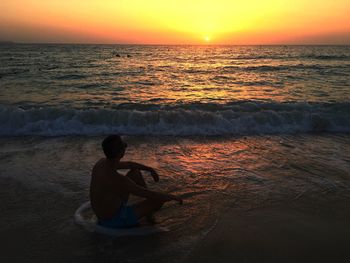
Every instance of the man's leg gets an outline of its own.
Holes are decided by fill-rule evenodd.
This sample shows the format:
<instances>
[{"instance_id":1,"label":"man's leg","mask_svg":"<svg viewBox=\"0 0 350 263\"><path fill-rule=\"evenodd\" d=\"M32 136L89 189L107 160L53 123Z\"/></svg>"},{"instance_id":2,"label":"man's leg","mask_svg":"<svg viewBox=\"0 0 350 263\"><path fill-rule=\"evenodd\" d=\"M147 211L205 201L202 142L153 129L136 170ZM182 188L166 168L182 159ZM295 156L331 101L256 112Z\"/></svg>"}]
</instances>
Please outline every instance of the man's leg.
<instances>
[{"instance_id":1,"label":"man's leg","mask_svg":"<svg viewBox=\"0 0 350 263\"><path fill-rule=\"evenodd\" d=\"M153 200L147 199L132 206L138 218L146 217L147 221L149 221L149 223L155 223L155 220L153 216L153 213L157 211L161 208L164 203L162 202L158 202Z\"/></svg>"},{"instance_id":2,"label":"man's leg","mask_svg":"<svg viewBox=\"0 0 350 263\"><path fill-rule=\"evenodd\" d=\"M138 185L143 186L141 187L147 188L146 182L144 180L141 171L137 169L131 169L126 175L127 177L133 181ZM122 195L122 199L125 204L128 202L129 197L129 193L126 193Z\"/></svg>"},{"instance_id":3,"label":"man's leg","mask_svg":"<svg viewBox=\"0 0 350 263\"><path fill-rule=\"evenodd\" d=\"M138 203L132 206L138 218L146 217L149 222L154 223L155 221L153 215L154 212L160 209L163 204L162 202L158 202L151 200L148 199L146 200ZM147 189L147 185L144 179L140 170L136 169L131 169L127 174L126 176L130 178L132 180L137 184Z\"/></svg>"},{"instance_id":4,"label":"man's leg","mask_svg":"<svg viewBox=\"0 0 350 263\"><path fill-rule=\"evenodd\" d=\"M136 169L132 169L125 175L132 180L137 184L145 188L147 188L147 185L144 179L140 170Z\"/></svg>"}]
</instances>

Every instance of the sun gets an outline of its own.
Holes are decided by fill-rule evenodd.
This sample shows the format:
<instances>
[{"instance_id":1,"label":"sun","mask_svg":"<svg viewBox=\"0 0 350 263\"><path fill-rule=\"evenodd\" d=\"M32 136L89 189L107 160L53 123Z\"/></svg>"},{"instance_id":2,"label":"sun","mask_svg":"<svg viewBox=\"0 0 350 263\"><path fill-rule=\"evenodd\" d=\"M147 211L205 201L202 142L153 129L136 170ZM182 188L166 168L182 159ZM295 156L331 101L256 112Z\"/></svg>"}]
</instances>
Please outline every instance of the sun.
<instances>
[{"instance_id":1,"label":"sun","mask_svg":"<svg viewBox=\"0 0 350 263\"><path fill-rule=\"evenodd\" d=\"M208 36L204 36L204 41L206 42L210 42L211 38Z\"/></svg>"}]
</instances>

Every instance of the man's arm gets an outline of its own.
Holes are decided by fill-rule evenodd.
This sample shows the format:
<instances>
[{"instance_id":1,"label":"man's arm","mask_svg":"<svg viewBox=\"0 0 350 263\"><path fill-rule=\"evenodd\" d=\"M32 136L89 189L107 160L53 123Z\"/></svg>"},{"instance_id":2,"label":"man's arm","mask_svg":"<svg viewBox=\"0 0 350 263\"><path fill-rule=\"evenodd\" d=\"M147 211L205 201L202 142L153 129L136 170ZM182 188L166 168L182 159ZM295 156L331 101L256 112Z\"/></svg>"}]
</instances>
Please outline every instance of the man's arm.
<instances>
[{"instance_id":1,"label":"man's arm","mask_svg":"<svg viewBox=\"0 0 350 263\"><path fill-rule=\"evenodd\" d=\"M138 185L133 181L127 177L123 177L122 179L121 177L123 188L130 193L134 194L134 195L150 199L157 201L164 202L173 201L171 200L177 201L181 204L184 202L181 198L174 195L167 194L153 191L149 190Z\"/></svg>"},{"instance_id":2,"label":"man's arm","mask_svg":"<svg viewBox=\"0 0 350 263\"><path fill-rule=\"evenodd\" d=\"M150 172L152 177L153 177L154 181L159 181L159 177L157 173L153 168L139 163L133 162L119 162L116 166L117 169L135 169L148 171Z\"/></svg>"},{"instance_id":3,"label":"man's arm","mask_svg":"<svg viewBox=\"0 0 350 263\"><path fill-rule=\"evenodd\" d=\"M155 169L139 163L133 162L118 162L117 167L117 169L134 169L150 171Z\"/></svg>"}]
</instances>

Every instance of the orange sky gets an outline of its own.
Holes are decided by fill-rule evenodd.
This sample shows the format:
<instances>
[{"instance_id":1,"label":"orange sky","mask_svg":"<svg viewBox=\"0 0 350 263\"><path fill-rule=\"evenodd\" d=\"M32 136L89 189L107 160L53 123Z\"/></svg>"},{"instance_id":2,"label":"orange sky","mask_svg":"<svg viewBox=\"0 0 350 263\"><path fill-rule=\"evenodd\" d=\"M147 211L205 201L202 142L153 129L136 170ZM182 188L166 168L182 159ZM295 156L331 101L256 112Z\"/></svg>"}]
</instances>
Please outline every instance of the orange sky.
<instances>
[{"instance_id":1,"label":"orange sky","mask_svg":"<svg viewBox=\"0 0 350 263\"><path fill-rule=\"evenodd\" d=\"M0 0L0 40L9 40L21 42L89 43L128 43L151 44L350 44L350 0L229 0L202 1L196 0L179 0L175 1L157 0L146 1L136 0Z\"/></svg>"}]
</instances>

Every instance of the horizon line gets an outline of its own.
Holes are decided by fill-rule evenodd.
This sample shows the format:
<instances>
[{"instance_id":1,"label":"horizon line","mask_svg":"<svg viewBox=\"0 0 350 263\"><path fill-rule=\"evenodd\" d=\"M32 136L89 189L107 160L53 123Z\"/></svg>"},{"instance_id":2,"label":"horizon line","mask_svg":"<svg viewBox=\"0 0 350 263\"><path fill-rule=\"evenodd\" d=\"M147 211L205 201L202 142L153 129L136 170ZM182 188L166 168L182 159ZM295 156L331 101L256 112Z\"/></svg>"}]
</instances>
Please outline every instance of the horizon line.
<instances>
[{"instance_id":1,"label":"horizon line","mask_svg":"<svg viewBox=\"0 0 350 263\"><path fill-rule=\"evenodd\" d=\"M15 44L32 45L36 44L41 45L119 45L123 46L127 45L144 46L350 46L350 43L346 44L324 44L320 43L314 44L307 43L303 44L287 44L283 43L269 44L212 44L208 43L198 44L177 44L155 43L107 43L95 42L97 43L89 42L18 42L14 41L0 40L0 45L11 45Z\"/></svg>"}]
</instances>

